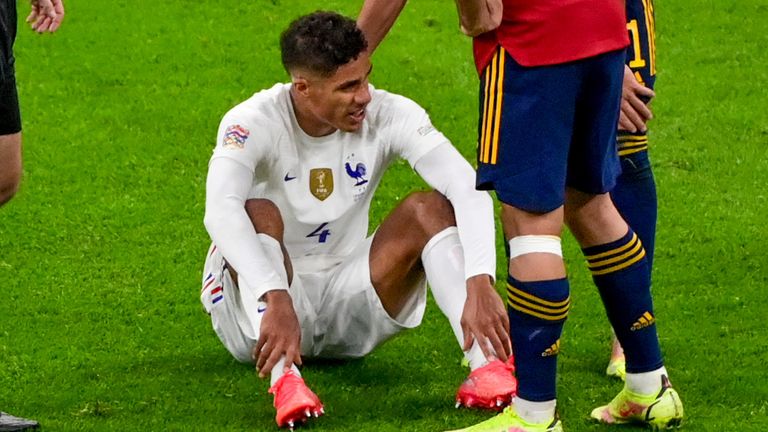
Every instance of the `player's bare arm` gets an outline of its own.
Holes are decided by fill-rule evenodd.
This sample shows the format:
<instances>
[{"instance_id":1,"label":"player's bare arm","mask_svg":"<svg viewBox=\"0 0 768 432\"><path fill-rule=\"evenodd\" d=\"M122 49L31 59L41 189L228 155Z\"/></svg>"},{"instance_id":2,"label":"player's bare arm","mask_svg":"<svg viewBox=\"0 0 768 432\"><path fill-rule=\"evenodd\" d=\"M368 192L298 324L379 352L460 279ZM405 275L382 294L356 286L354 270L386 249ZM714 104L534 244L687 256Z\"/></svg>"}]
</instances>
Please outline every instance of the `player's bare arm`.
<instances>
[{"instance_id":1,"label":"player's bare arm","mask_svg":"<svg viewBox=\"0 0 768 432\"><path fill-rule=\"evenodd\" d=\"M630 68L625 65L622 92L621 108L619 122L619 129L631 132L645 132L647 129L647 122L654 117L648 103L655 95L654 91L646 87L639 82Z\"/></svg>"},{"instance_id":2,"label":"player's bare arm","mask_svg":"<svg viewBox=\"0 0 768 432\"><path fill-rule=\"evenodd\" d=\"M359 16L357 20L357 25L364 32L368 44L368 52L372 54L391 28L405 5L407 0L365 0Z\"/></svg>"},{"instance_id":3,"label":"player's bare arm","mask_svg":"<svg viewBox=\"0 0 768 432\"><path fill-rule=\"evenodd\" d=\"M468 36L474 37L495 29L500 25L503 12L502 0L456 0L456 4L459 16L461 31Z\"/></svg>"},{"instance_id":4,"label":"player's bare arm","mask_svg":"<svg viewBox=\"0 0 768 432\"><path fill-rule=\"evenodd\" d=\"M289 370L291 364L301 365L300 346L301 333L298 319L288 292L284 290L268 291L264 296L267 307L262 320L259 340L253 351L253 356L256 361L256 368L261 378L268 376L271 370L281 358L285 355L285 371Z\"/></svg>"},{"instance_id":5,"label":"player's bare arm","mask_svg":"<svg viewBox=\"0 0 768 432\"><path fill-rule=\"evenodd\" d=\"M467 279L467 298L464 308L461 321L465 337L463 350L469 350L474 340L478 340L487 359L496 357L506 362L511 353L511 342L509 336L509 322L507 313L502 300L496 292L489 275L478 275Z\"/></svg>"}]
</instances>

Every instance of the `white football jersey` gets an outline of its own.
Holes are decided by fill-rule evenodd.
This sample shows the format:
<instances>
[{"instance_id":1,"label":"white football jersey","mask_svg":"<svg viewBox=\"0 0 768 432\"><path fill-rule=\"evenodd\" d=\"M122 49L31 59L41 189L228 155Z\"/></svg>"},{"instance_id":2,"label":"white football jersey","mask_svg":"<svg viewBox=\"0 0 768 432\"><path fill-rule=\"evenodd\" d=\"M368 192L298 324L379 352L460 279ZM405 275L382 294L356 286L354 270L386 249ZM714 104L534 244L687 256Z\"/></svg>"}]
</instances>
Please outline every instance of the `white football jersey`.
<instances>
[{"instance_id":1,"label":"white football jersey","mask_svg":"<svg viewBox=\"0 0 768 432\"><path fill-rule=\"evenodd\" d=\"M265 198L275 203L280 210L285 225L284 242L296 271L300 273L322 271L339 263L367 236L369 209L374 192L389 164L402 157L413 166L426 153L449 140L433 127L427 113L410 99L370 87L372 99L366 110L366 117L360 130L353 132L338 131L323 137L310 137L297 124L290 96L291 84L278 84L257 93L228 112L220 123L217 142L212 158L229 158L249 168L254 173L249 198Z\"/></svg>"}]
</instances>

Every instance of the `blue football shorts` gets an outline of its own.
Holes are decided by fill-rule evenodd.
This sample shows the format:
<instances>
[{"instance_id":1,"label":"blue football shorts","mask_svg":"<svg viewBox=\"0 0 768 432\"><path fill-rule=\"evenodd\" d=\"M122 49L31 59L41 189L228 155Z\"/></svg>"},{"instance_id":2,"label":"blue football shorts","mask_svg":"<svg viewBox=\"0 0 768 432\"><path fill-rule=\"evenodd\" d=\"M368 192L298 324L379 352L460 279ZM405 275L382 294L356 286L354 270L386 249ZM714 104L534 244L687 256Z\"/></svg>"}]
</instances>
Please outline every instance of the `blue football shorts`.
<instances>
[{"instance_id":1,"label":"blue football shorts","mask_svg":"<svg viewBox=\"0 0 768 432\"><path fill-rule=\"evenodd\" d=\"M502 47L498 51L481 76L477 185L479 190L494 190L501 202L529 212L545 213L563 206L566 186L591 194L607 193L612 189L620 172L616 140L625 55L624 49L573 62L551 66L525 67L518 64Z\"/></svg>"}]
</instances>

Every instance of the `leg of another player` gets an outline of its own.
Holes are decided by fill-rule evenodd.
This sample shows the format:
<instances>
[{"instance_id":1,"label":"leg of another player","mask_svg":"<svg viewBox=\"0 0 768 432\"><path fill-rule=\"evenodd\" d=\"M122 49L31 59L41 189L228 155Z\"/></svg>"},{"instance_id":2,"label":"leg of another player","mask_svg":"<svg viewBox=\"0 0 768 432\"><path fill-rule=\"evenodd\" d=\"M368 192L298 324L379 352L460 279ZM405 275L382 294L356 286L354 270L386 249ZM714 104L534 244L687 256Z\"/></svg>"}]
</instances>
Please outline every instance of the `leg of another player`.
<instances>
[{"instance_id":1,"label":"leg of another player","mask_svg":"<svg viewBox=\"0 0 768 432\"><path fill-rule=\"evenodd\" d=\"M556 396L556 372L561 333L570 305L569 287L561 251L560 238L563 222L563 207L558 208L548 213L532 213L502 203L501 219L506 238L509 242L510 254L508 284L508 309L513 350L518 381L518 391L513 403L515 412L524 421L537 424L552 422L555 416Z\"/></svg>"},{"instance_id":2,"label":"leg of another player","mask_svg":"<svg viewBox=\"0 0 768 432\"><path fill-rule=\"evenodd\" d=\"M18 189L22 174L22 155L21 132L5 135L0 135L0 206L6 203L14 196Z\"/></svg>"},{"instance_id":3,"label":"leg of another player","mask_svg":"<svg viewBox=\"0 0 768 432\"><path fill-rule=\"evenodd\" d=\"M633 145L647 139L647 135L643 133L620 133L619 144L619 151L623 173L617 178L617 184L611 192L611 198L620 214L637 234L641 241L645 250L649 268L653 271L653 259L654 255L658 205L656 187L647 149L622 155L622 139ZM611 359L606 371L607 375L624 378L625 368L624 352L614 334L612 346Z\"/></svg>"},{"instance_id":4,"label":"leg of another player","mask_svg":"<svg viewBox=\"0 0 768 432\"><path fill-rule=\"evenodd\" d=\"M650 288L650 272L642 243L618 212L608 194L594 195L568 189L566 196L566 217L569 227L580 244L604 303L608 317L626 354L627 362L627 384L630 389L640 394L649 394L657 390L661 384L661 376L666 374L664 368L657 335Z\"/></svg>"},{"instance_id":5,"label":"leg of another player","mask_svg":"<svg viewBox=\"0 0 768 432\"><path fill-rule=\"evenodd\" d=\"M626 358L626 380L624 389L610 402L591 411L591 418L604 423L643 422L655 429L664 429L680 425L683 418L683 406L676 391L671 387L660 350L650 289L650 270L641 241L621 217L607 194L589 195L569 189L566 195L566 217L574 235L580 243L605 307L610 322L625 352Z\"/></svg>"}]
</instances>

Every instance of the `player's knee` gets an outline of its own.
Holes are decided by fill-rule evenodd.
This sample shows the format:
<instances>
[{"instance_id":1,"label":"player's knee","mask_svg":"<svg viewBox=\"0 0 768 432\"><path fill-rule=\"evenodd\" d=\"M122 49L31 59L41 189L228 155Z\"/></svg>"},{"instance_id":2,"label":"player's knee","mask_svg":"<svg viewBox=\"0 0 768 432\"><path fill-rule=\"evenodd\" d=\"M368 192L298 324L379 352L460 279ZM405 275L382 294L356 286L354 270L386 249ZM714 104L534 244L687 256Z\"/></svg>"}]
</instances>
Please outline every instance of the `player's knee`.
<instances>
[{"instance_id":1,"label":"player's knee","mask_svg":"<svg viewBox=\"0 0 768 432\"><path fill-rule=\"evenodd\" d=\"M611 211L613 204L608 194L588 194L576 191L569 191L567 194L565 210L565 222L570 227L578 230L581 226L600 225L605 219L610 217Z\"/></svg>"},{"instance_id":2,"label":"player's knee","mask_svg":"<svg viewBox=\"0 0 768 432\"><path fill-rule=\"evenodd\" d=\"M505 236L507 238L511 238L523 235L553 235L558 236L562 230L563 220L563 206L546 213L535 213L516 208L506 204L502 204L501 218Z\"/></svg>"},{"instance_id":3,"label":"player's knee","mask_svg":"<svg viewBox=\"0 0 768 432\"><path fill-rule=\"evenodd\" d=\"M615 239L626 233L627 226L610 198L608 193L596 195L590 195L588 199L568 199L565 210L565 220L571 231L582 246L587 245L602 244L608 239Z\"/></svg>"},{"instance_id":4,"label":"player's knee","mask_svg":"<svg viewBox=\"0 0 768 432\"><path fill-rule=\"evenodd\" d=\"M450 226L456 226L453 208L449 200L443 195L436 191L430 191L428 192L415 192L406 197L402 204L408 213L415 226L419 228L426 235L433 235Z\"/></svg>"},{"instance_id":5,"label":"player's knee","mask_svg":"<svg viewBox=\"0 0 768 432\"><path fill-rule=\"evenodd\" d=\"M246 211L257 232L269 235L278 240L282 239L284 229L284 225L280 211L276 204L270 200L266 199L248 199L245 204Z\"/></svg>"},{"instance_id":6,"label":"player's knee","mask_svg":"<svg viewBox=\"0 0 768 432\"><path fill-rule=\"evenodd\" d=\"M511 238L508 242L508 255L510 260L514 259L520 256L535 253L544 253L554 255L562 259L562 252L561 237L553 235L522 235Z\"/></svg>"},{"instance_id":7,"label":"player's knee","mask_svg":"<svg viewBox=\"0 0 768 432\"><path fill-rule=\"evenodd\" d=\"M564 279L566 275L562 257L561 237L554 235L521 235L511 238L506 245L509 261L509 276L517 281L551 281Z\"/></svg>"},{"instance_id":8,"label":"player's knee","mask_svg":"<svg viewBox=\"0 0 768 432\"><path fill-rule=\"evenodd\" d=\"M19 187L21 175L14 172L9 172L3 174L0 178L0 207L14 197Z\"/></svg>"}]
</instances>

